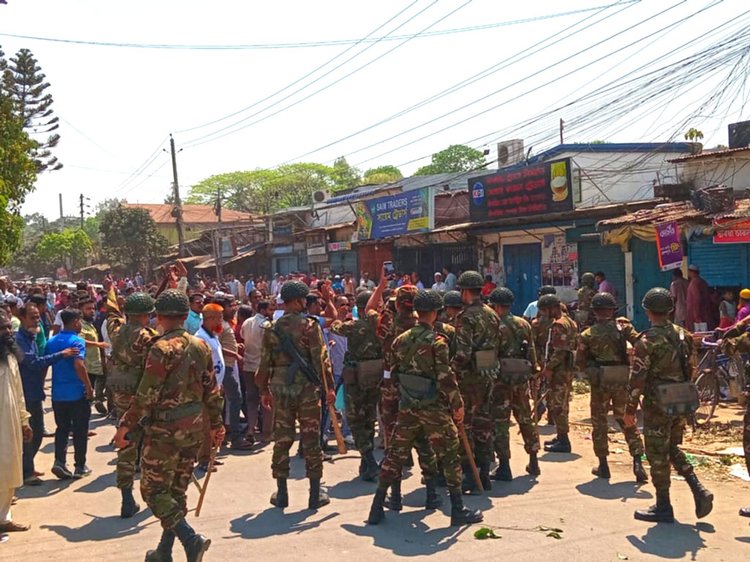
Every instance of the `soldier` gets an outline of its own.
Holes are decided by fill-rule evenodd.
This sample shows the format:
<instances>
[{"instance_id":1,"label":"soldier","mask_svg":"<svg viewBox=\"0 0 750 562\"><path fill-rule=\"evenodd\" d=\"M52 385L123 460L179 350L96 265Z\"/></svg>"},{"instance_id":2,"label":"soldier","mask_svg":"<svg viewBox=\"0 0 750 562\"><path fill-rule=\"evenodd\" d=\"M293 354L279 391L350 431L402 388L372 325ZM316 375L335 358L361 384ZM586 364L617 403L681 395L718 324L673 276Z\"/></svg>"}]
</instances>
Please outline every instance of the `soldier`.
<instances>
[{"instance_id":1,"label":"soldier","mask_svg":"<svg viewBox=\"0 0 750 562\"><path fill-rule=\"evenodd\" d=\"M627 403L627 385L629 370L627 343L635 345L639 335L627 318L614 319L614 311L618 308L614 297L608 293L597 293L592 300L592 309L596 318L596 323L582 332L576 355L576 367L587 374L591 384L591 393L590 402L592 426L592 439L595 453L600 465L592 470L592 474L601 478L610 479L610 470L608 464L608 425L607 416L610 406L616 421L624 433L633 461L633 472L638 482L643 483L649 481L641 460L643 453L643 444L636 425L625 426L623 420Z\"/></svg>"},{"instance_id":2,"label":"soldier","mask_svg":"<svg viewBox=\"0 0 750 562\"><path fill-rule=\"evenodd\" d=\"M139 425L145 427L141 463L141 493L152 512L161 522L163 533L158 547L146 554L146 562L169 562L175 537L183 544L188 562L200 562L210 545L210 540L194 531L185 519L187 512L186 493L203 436L203 415L209 416L215 446L222 444L224 430L221 417L223 402L217 386L210 351L205 343L186 332L183 327L190 308L187 295L179 290L167 289L157 299L155 305L158 322L163 330L163 335L153 343L147 357L144 372L130 406L121 418L115 438L116 447L123 448L132 445L128 435Z\"/></svg>"},{"instance_id":3,"label":"soldier","mask_svg":"<svg viewBox=\"0 0 750 562\"><path fill-rule=\"evenodd\" d=\"M581 277L581 286L577 293L577 302L576 321L581 330L589 326L593 323L593 317L591 304L593 297L597 292L594 287L595 281L595 274L586 271Z\"/></svg>"},{"instance_id":4,"label":"soldier","mask_svg":"<svg viewBox=\"0 0 750 562\"><path fill-rule=\"evenodd\" d=\"M108 309L106 324L108 334L112 343L112 364L107 379L107 386L112 395L116 410L120 416L128 410L134 395L142 378L148 352L157 335L156 331L149 326L149 315L154 312L154 299L146 293L139 292L129 295L123 305L124 318L118 310ZM141 445L142 433L140 426L135 426L131 431L130 440L134 445L118 449L116 471L117 485L122 495L121 518L133 517L141 508L133 499L133 487L138 451Z\"/></svg>"},{"instance_id":5,"label":"soldier","mask_svg":"<svg viewBox=\"0 0 750 562\"><path fill-rule=\"evenodd\" d=\"M721 348L722 352L730 356L736 353L741 353L746 354L750 353L750 334L745 329L745 323L740 323L726 334L724 339L721 343ZM745 463L750 474L750 396L745 401L745 410L743 420L743 446L745 454ZM744 387L745 395L750 394L750 377L748 372L750 365L746 364L744 375ZM739 514L744 517L750 517L750 507L740 508ZM737 333L741 333L738 337Z\"/></svg>"},{"instance_id":6,"label":"soldier","mask_svg":"<svg viewBox=\"0 0 750 562\"><path fill-rule=\"evenodd\" d=\"M440 315L439 320L446 324L454 325L456 317L459 314L463 307L463 303L461 297L461 293L458 291L452 290L454 291L448 291L443 295L444 308Z\"/></svg>"},{"instance_id":7,"label":"soldier","mask_svg":"<svg viewBox=\"0 0 750 562\"><path fill-rule=\"evenodd\" d=\"M695 361L692 334L670 322L669 315L673 308L673 300L669 290L662 288L651 288L644 296L642 304L651 323L651 328L641 334L634 348L628 391L629 397L625 420L625 426L635 425L635 413L642 393L643 400L645 448L651 471L651 476L656 492L656 504L645 510L634 512L635 519L651 522L674 522L674 516L669 494L670 482L670 462L680 476L684 477L691 489L695 503L696 516L701 519L712 511L713 495L700 483L688 459L678 446L682 443L687 413L697 405L697 393L695 402L690 405L691 398L686 398L686 388L695 375Z\"/></svg>"},{"instance_id":8,"label":"soldier","mask_svg":"<svg viewBox=\"0 0 750 562\"><path fill-rule=\"evenodd\" d=\"M495 481L512 481L512 473L510 465L510 417L512 412L519 426L530 461L525 470L533 476L541 475L537 455L540 448L538 430L532 418L529 389L529 382L535 370L537 362L533 337L529 323L521 317L514 316L510 311L515 297L511 290L503 287L493 290L489 297L489 301L500 319L500 374L493 388L492 405L492 415L495 431L494 443L499 465L494 476Z\"/></svg>"},{"instance_id":9,"label":"soldier","mask_svg":"<svg viewBox=\"0 0 750 562\"><path fill-rule=\"evenodd\" d=\"M394 339L389 362L393 367L392 376L398 383L400 402L395 431L392 435L392 441L382 465L377 489L367 522L376 525L384 519L384 506L387 489L392 483L400 480L403 465L418 437L429 441L443 465L451 501L451 525L461 525L483 521L482 512L469 510L463 506L461 487L461 467L459 459L459 442L456 424L463 423L464 408L455 377L450 368L447 343L443 337L433 331L433 325L442 306L442 300L437 292L420 290L414 301L414 307L419 315L419 324ZM430 508L430 484L427 480L428 491L427 508Z\"/></svg>"},{"instance_id":10,"label":"soldier","mask_svg":"<svg viewBox=\"0 0 750 562\"><path fill-rule=\"evenodd\" d=\"M480 273L476 271L466 271L458 278L458 286L461 291L464 308L456 319L456 348L452 363L452 367L457 376L466 411L465 427L480 473L482 484L485 490L491 489L491 481L489 477L490 464L492 459L492 419L490 409L490 401L494 380L500 370L498 356L500 344L499 336L500 321L496 313L481 301L481 291L484 281ZM472 472L469 468L468 459L463 461L464 479L464 491L473 492L478 488Z\"/></svg>"},{"instance_id":11,"label":"soldier","mask_svg":"<svg viewBox=\"0 0 750 562\"><path fill-rule=\"evenodd\" d=\"M284 314L278 320L263 324L264 329L260 363L255 379L261 394L261 401L264 408L274 408L272 474L277 482L277 490L271 497L271 504L282 509L289 505L287 482L290 468L289 451L295 439L295 422L299 422L307 475L310 483L308 509L316 509L330 503L329 496L320 489L323 467L323 456L320 443L321 407L321 388L323 381L328 390L326 401L329 405L335 402L334 384L332 370L320 325L317 320L306 315L306 299L309 292L308 286L299 281L286 281L281 288L281 297L284 302Z\"/></svg>"},{"instance_id":12,"label":"soldier","mask_svg":"<svg viewBox=\"0 0 750 562\"><path fill-rule=\"evenodd\" d=\"M354 437L355 444L361 455L360 475L364 481L374 481L379 471L379 467L374 456L374 431L380 394L378 386L382 379L383 371L383 349L376 332L380 315L375 310L365 311L373 291L361 291L355 299L359 318L343 321L335 320L330 329L333 333L347 338L348 345L344 361L343 379L345 384L347 421Z\"/></svg>"},{"instance_id":13,"label":"soldier","mask_svg":"<svg viewBox=\"0 0 750 562\"><path fill-rule=\"evenodd\" d=\"M557 437L545 443L544 451L559 453L571 453L571 446L568 435L569 431L569 421L568 423L570 394L573 376L573 363L577 342L577 327L575 322L566 314L562 310L562 303L557 295L545 295L538 300L538 308L545 313L552 322L549 331L544 368L542 375L549 381L550 387L548 403L550 417L556 427Z\"/></svg>"}]
</instances>

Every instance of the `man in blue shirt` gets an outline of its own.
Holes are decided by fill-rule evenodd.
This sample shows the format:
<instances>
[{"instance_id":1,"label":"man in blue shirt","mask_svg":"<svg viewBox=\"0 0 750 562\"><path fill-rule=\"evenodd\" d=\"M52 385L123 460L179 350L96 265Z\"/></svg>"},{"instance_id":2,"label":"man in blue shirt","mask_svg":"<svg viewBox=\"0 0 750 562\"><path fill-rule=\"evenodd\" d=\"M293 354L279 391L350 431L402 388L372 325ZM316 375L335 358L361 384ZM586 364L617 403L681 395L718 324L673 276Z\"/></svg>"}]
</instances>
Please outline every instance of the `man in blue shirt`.
<instances>
[{"instance_id":1,"label":"man in blue shirt","mask_svg":"<svg viewBox=\"0 0 750 562\"><path fill-rule=\"evenodd\" d=\"M75 357L79 351L71 346L56 353L48 355L40 355L37 343L38 332L41 328L39 324L40 314L38 307L30 302L19 308L18 313L21 325L15 337L19 348L23 351L24 355L19 365L27 411L30 415L30 425L33 431L32 441L24 444L23 453L23 476L25 485L40 485L42 481L35 469L34 458L40 447L44 431L44 419L43 402L45 398L44 386L47 370L49 366L65 358Z\"/></svg>"},{"instance_id":2,"label":"man in blue shirt","mask_svg":"<svg viewBox=\"0 0 750 562\"><path fill-rule=\"evenodd\" d=\"M85 341L79 336L82 326L82 315L77 309L64 309L61 313L63 328L58 334L49 340L46 350L48 354L53 354L72 347L78 350L77 356L63 359L52 366L52 403L55 420L57 426L55 436L55 461L52 471L59 479L80 478L88 475L92 472L86 465L87 442L91 410L90 401L93 397L93 389L85 366L86 346ZM66 465L68 437L72 430L73 436L75 469L72 474Z\"/></svg>"},{"instance_id":3,"label":"man in blue shirt","mask_svg":"<svg viewBox=\"0 0 750 562\"><path fill-rule=\"evenodd\" d=\"M204 306L204 296L200 293L193 293L190 297L189 301L190 303L190 312L182 327L191 335L195 335L202 325L203 321L202 314L202 310Z\"/></svg>"}]
</instances>

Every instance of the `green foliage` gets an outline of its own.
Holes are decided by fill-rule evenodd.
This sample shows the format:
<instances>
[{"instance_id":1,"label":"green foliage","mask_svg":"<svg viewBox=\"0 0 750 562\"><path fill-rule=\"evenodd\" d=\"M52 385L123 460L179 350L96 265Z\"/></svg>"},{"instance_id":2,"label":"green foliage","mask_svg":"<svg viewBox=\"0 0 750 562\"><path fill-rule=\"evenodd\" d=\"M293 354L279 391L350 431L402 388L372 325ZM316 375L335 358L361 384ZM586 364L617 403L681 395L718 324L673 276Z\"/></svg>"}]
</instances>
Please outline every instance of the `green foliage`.
<instances>
[{"instance_id":1,"label":"green foliage","mask_svg":"<svg viewBox=\"0 0 750 562\"><path fill-rule=\"evenodd\" d=\"M111 264L123 264L132 276L137 270L150 271L159 259L167 253L168 242L157 230L155 223L146 209L134 208L127 208L119 206L102 214L99 228L101 236L102 252Z\"/></svg>"},{"instance_id":2,"label":"green foliage","mask_svg":"<svg viewBox=\"0 0 750 562\"><path fill-rule=\"evenodd\" d=\"M59 232L49 232L43 235L35 247L35 251L39 259L55 266L69 263L75 269L82 267L93 250L93 244L86 232L78 228L72 228Z\"/></svg>"},{"instance_id":3,"label":"green foliage","mask_svg":"<svg viewBox=\"0 0 750 562\"><path fill-rule=\"evenodd\" d=\"M432 155L431 163L418 169L414 175L420 176L447 173L455 173L481 169L486 165L484 155L482 151L463 145L452 145L444 150Z\"/></svg>"},{"instance_id":4,"label":"green foliage","mask_svg":"<svg viewBox=\"0 0 750 562\"><path fill-rule=\"evenodd\" d=\"M394 182L403 178L403 174L397 167L390 165L379 166L368 170L364 173L363 182L365 184L381 184Z\"/></svg>"},{"instance_id":5,"label":"green foliage","mask_svg":"<svg viewBox=\"0 0 750 562\"><path fill-rule=\"evenodd\" d=\"M684 135L685 140L688 140L692 142L700 140L704 138L703 132L695 128L691 127Z\"/></svg>"},{"instance_id":6,"label":"green foliage","mask_svg":"<svg viewBox=\"0 0 750 562\"><path fill-rule=\"evenodd\" d=\"M482 527L474 532L474 537L479 540L492 539L498 539L502 538L501 536L496 534L492 528Z\"/></svg>"},{"instance_id":7,"label":"green foliage","mask_svg":"<svg viewBox=\"0 0 750 562\"><path fill-rule=\"evenodd\" d=\"M350 166L343 156L335 159L331 172L331 176L334 183L334 191L354 188L361 183L361 173L357 168Z\"/></svg>"}]
</instances>

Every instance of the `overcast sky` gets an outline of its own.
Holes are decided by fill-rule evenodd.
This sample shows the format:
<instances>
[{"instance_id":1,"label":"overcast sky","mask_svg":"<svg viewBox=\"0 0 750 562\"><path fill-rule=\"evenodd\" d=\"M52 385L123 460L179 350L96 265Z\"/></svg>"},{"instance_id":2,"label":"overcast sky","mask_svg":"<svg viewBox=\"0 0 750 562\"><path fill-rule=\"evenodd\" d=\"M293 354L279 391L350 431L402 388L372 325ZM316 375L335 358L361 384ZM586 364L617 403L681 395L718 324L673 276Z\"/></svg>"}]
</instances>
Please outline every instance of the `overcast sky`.
<instances>
[{"instance_id":1,"label":"overcast sky","mask_svg":"<svg viewBox=\"0 0 750 562\"><path fill-rule=\"evenodd\" d=\"M682 140L684 116L693 114L689 124L705 132L705 145L727 144L726 124L750 117L744 109L745 89L718 102L719 111L699 107L721 84L717 77L730 72L731 64L718 65L716 74L673 94L666 102L586 127L588 106L575 104L522 127L518 125L583 94L593 92L660 57L667 57L652 68L683 58L747 25L748 0L587 0L510 2L497 0L255 1L132 0L125 2L38 0L10 0L0 7L0 44L8 57L22 47L32 49L50 83L62 138L56 153L65 169L41 176L23 211L58 217L58 192L63 194L65 214L76 214L79 193L91 199L92 206L105 198L120 197L132 202L162 202L171 185L167 135L173 131L178 147L185 147L178 157L181 192L186 197L191 185L212 174L274 166L290 161L315 161L329 164L340 154L363 170L382 164L398 164L407 175L429 160L429 155L451 144L469 142L478 149L507 138L523 137L536 153L557 143L559 118L571 121L565 142L601 140L623 142ZM243 49L147 48L55 42L15 37L8 34L77 41L123 43L131 45L257 46ZM341 142L335 142L414 106L483 71L488 72L471 84ZM747 61L733 71L747 74ZM319 42L339 42L328 46L310 46ZM257 48L294 44L295 48ZM712 35L707 31L725 25Z\"/></svg>"}]
</instances>

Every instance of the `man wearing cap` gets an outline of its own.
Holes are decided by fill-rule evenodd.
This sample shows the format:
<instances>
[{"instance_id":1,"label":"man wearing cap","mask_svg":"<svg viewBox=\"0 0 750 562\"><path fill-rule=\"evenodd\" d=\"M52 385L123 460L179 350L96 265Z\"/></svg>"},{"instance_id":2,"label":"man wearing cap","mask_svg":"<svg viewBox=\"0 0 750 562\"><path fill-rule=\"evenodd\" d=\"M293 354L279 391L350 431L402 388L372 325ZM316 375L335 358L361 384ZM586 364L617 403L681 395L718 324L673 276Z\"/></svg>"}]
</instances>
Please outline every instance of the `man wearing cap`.
<instances>
[{"instance_id":1,"label":"man wearing cap","mask_svg":"<svg viewBox=\"0 0 750 562\"><path fill-rule=\"evenodd\" d=\"M690 330L697 330L701 327L704 331L712 328L707 325L709 316L708 311L710 304L710 291L707 282L700 275L700 269L696 264L691 264L688 268L688 273L689 283L687 291L687 306L686 327ZM696 326L702 324L706 325L704 327Z\"/></svg>"},{"instance_id":2,"label":"man wearing cap","mask_svg":"<svg viewBox=\"0 0 750 562\"><path fill-rule=\"evenodd\" d=\"M736 324L744 320L750 316L750 289L746 288L740 291L739 296L739 304L736 317Z\"/></svg>"},{"instance_id":3,"label":"man wearing cap","mask_svg":"<svg viewBox=\"0 0 750 562\"><path fill-rule=\"evenodd\" d=\"M442 274L441 272L434 272L434 283L432 286L432 290L436 291L440 293L444 293L447 289L446 285L443 281Z\"/></svg>"},{"instance_id":4,"label":"man wearing cap","mask_svg":"<svg viewBox=\"0 0 750 562\"><path fill-rule=\"evenodd\" d=\"M538 315L538 306L537 308L538 299L529 303L522 316L526 320L531 323ZM538 290L538 298L546 294L556 294L556 289L552 286L547 285L541 286Z\"/></svg>"}]
</instances>

